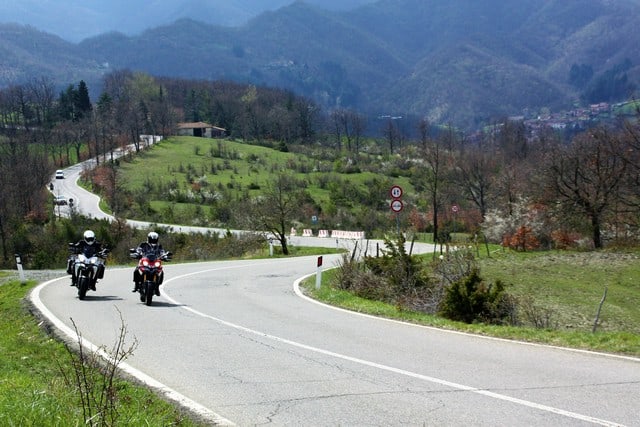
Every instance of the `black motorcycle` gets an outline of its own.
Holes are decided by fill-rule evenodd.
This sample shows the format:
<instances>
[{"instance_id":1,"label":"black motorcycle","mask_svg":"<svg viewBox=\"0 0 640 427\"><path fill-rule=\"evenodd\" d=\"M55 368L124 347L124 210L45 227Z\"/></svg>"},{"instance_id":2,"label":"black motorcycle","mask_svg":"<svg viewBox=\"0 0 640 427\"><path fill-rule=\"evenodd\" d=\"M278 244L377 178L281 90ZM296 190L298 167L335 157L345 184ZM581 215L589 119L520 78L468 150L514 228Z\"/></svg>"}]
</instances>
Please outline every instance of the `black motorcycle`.
<instances>
[{"instance_id":1,"label":"black motorcycle","mask_svg":"<svg viewBox=\"0 0 640 427\"><path fill-rule=\"evenodd\" d=\"M100 251L96 251L94 247L88 246L78 253L76 248L70 242L70 250L75 256L72 267L74 269L75 279L74 285L78 290L78 298L81 300L85 299L88 289L94 290L98 279L104 278L105 260L108 256L109 250L105 248Z\"/></svg>"}]
</instances>

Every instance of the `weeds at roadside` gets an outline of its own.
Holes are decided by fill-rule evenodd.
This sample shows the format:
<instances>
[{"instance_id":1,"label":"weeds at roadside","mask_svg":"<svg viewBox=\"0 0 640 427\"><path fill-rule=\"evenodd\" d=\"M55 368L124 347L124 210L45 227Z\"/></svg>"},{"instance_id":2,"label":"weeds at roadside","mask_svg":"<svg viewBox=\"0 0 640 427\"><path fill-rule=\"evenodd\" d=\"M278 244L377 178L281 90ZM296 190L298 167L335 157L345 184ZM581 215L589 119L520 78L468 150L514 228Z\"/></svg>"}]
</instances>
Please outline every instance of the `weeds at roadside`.
<instances>
[{"instance_id":1,"label":"weeds at roadside","mask_svg":"<svg viewBox=\"0 0 640 427\"><path fill-rule=\"evenodd\" d=\"M116 342L109 352L104 346L93 350L87 347L73 319L71 319L76 335L76 348L72 348L70 344L64 344L69 356L70 366L58 362L59 369L66 385L72 389L81 407L85 425L96 426L112 426L118 424L119 414L118 406L119 398L118 388L115 381L119 365L133 353L138 344L136 338L128 348L125 344L127 329L120 312L121 324Z\"/></svg>"}]
</instances>

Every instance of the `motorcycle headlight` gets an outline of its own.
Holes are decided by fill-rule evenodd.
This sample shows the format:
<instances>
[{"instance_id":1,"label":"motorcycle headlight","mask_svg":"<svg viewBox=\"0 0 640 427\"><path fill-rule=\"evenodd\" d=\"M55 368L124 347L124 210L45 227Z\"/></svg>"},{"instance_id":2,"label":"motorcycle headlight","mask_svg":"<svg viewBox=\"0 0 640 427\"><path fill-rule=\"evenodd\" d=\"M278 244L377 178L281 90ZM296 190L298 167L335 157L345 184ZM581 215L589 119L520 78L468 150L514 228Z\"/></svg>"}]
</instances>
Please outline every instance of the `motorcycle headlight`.
<instances>
[{"instance_id":1,"label":"motorcycle headlight","mask_svg":"<svg viewBox=\"0 0 640 427\"><path fill-rule=\"evenodd\" d=\"M149 265L149 264L148 260L143 260L142 263L143 266L148 267Z\"/></svg>"},{"instance_id":2,"label":"motorcycle headlight","mask_svg":"<svg viewBox=\"0 0 640 427\"><path fill-rule=\"evenodd\" d=\"M156 261L155 263L155 267L157 268L161 266L161 262L160 261Z\"/></svg>"}]
</instances>

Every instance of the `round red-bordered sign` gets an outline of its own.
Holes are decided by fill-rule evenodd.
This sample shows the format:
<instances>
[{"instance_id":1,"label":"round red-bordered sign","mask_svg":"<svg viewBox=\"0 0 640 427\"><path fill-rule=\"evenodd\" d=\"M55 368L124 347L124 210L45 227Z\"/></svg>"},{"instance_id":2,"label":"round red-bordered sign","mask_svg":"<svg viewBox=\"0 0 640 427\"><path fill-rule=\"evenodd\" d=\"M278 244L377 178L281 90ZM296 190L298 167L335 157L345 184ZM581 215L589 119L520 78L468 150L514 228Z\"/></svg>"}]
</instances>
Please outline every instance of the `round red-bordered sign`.
<instances>
[{"instance_id":1,"label":"round red-bordered sign","mask_svg":"<svg viewBox=\"0 0 640 427\"><path fill-rule=\"evenodd\" d=\"M403 191L401 187L397 185L395 185L391 187L390 192L392 199L399 199L402 197Z\"/></svg>"},{"instance_id":2,"label":"round red-bordered sign","mask_svg":"<svg viewBox=\"0 0 640 427\"><path fill-rule=\"evenodd\" d=\"M397 213L403 210L403 203L402 201L398 199L393 199L390 205L392 211Z\"/></svg>"}]
</instances>

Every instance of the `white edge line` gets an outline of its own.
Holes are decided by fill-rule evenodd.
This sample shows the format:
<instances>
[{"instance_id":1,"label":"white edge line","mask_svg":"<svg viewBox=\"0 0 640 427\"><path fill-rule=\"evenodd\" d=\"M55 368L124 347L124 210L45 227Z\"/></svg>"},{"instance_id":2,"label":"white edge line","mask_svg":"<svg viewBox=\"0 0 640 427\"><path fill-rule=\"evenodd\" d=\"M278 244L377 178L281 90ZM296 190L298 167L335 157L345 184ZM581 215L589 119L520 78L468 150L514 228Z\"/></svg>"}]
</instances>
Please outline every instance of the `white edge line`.
<instances>
[{"instance_id":1,"label":"white edge line","mask_svg":"<svg viewBox=\"0 0 640 427\"><path fill-rule=\"evenodd\" d=\"M255 330L217 318L187 306L181 305L179 301L172 298L165 292L165 298L184 309L196 315L238 330L306 350L382 370L465 391L539 410L578 420L609 427L623 427L625 425L597 418L513 397L448 381L385 365L315 347ZM294 291L298 296L326 307L371 318L380 319L379 317L354 312L334 307L318 302L303 295L299 288L299 282L317 273L311 273L296 280L293 285ZM173 280L183 277L194 275L200 272L194 272L179 276L175 276ZM230 268L237 268L238 266L225 267L206 270L211 271ZM393 321L404 325L421 326L405 322ZM477 336L472 334L462 333L469 336ZM429 327L434 330L443 331L440 329ZM391 319L382 319L391 321Z\"/></svg>"},{"instance_id":2,"label":"white edge line","mask_svg":"<svg viewBox=\"0 0 640 427\"><path fill-rule=\"evenodd\" d=\"M183 305L182 308L199 316L213 320L236 329L318 353L412 377L501 400L507 401L525 406L600 425L615 427L623 427L623 425L608 421L512 397L443 380L337 353L307 345L251 329L216 318ZM327 308L359 316L442 332L456 334L490 340L509 342L527 345L551 348L606 357L617 358L639 362L638 358L541 344L524 342L443 329L365 314L329 305L316 300L303 294L299 286L302 281L316 274L315 272L306 275L296 280L293 285L293 290L297 296L308 301ZM156 389L172 400L191 409L196 413L221 425L235 425L235 424L157 381L125 363L119 365L127 372L146 384ZM72 339L77 340L78 338L75 332L52 314L42 303L39 297L40 291L44 286L61 279L54 279L43 283L34 288L30 294L30 298L36 307L60 330ZM98 351L104 357L108 359L108 355L104 354L93 344L81 337L83 345ZM204 271L198 271L175 277L167 282L183 277L200 274ZM179 303L165 292L165 298L179 305ZM239 266L230 266L225 268L236 268ZM214 268L206 271L218 270Z\"/></svg>"},{"instance_id":3,"label":"white edge line","mask_svg":"<svg viewBox=\"0 0 640 427\"><path fill-rule=\"evenodd\" d=\"M640 363L640 358L636 357L616 354L599 352L591 350L578 349L524 341L520 341L513 339L494 337L466 332L447 329L413 323L359 312L327 304L312 298L304 294L300 289L300 283L309 277L313 276L317 273L314 272L300 278L295 281L293 287L294 292L301 298L315 304L323 306L327 308L355 315L378 320L426 329L447 333L473 337L481 339L505 342L538 347L550 348L570 352L587 354L609 358L621 359Z\"/></svg>"},{"instance_id":4,"label":"white edge line","mask_svg":"<svg viewBox=\"0 0 640 427\"><path fill-rule=\"evenodd\" d=\"M217 425L230 426L234 426L234 423L174 390L135 368L125 362L118 363L118 368L136 378L144 384L155 390L168 399L188 409L199 416ZM75 331L74 331L47 309L40 299L40 292L45 286L62 279L56 278L42 283L38 285L30 292L29 297L32 303L44 317L45 316L54 327L70 339L77 343L80 338L81 345L100 355L104 359L108 361L111 357L103 350L81 336L79 338Z\"/></svg>"},{"instance_id":5,"label":"white edge line","mask_svg":"<svg viewBox=\"0 0 640 427\"><path fill-rule=\"evenodd\" d=\"M504 395L497 393L460 384L380 364L347 356L289 341L273 337L277 340L339 358L385 370L407 376L466 391L544 411L575 419L605 426L622 427L625 425L609 421L529 401ZM383 318L332 306L318 301L307 296L302 293L299 286L302 281L316 274L311 273L296 280L293 285L294 291L298 296L310 302L332 309L364 317L433 330L449 333L501 341L518 343L535 346L552 348L611 357L619 356L581 350L569 349L562 347L550 346L491 337L487 337L463 332L447 330L404 322L393 319ZM639 359L622 356L622 358L634 361L640 361Z\"/></svg>"}]
</instances>

